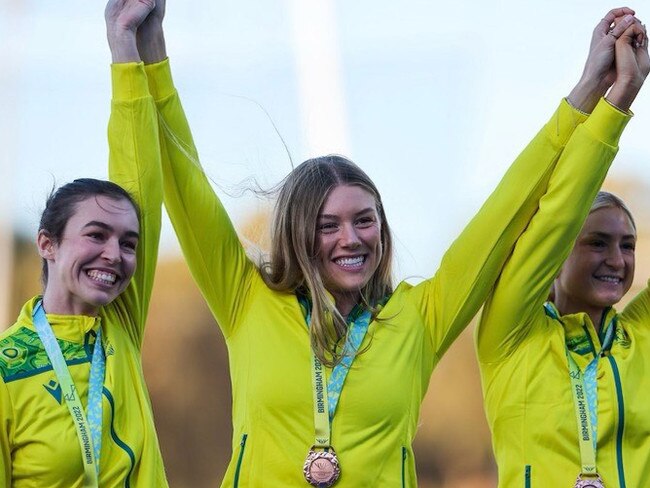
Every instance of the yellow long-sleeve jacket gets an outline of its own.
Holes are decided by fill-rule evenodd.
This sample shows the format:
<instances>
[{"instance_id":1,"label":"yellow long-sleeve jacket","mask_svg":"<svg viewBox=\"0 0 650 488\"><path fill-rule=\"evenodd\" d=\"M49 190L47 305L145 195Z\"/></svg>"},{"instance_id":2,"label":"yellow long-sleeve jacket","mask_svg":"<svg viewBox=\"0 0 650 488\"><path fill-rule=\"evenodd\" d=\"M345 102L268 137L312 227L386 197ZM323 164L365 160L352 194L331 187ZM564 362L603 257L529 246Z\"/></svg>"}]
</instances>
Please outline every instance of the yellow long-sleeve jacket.
<instances>
[{"instance_id":1,"label":"yellow long-sleeve jacket","mask_svg":"<svg viewBox=\"0 0 650 488\"><path fill-rule=\"evenodd\" d=\"M588 130L574 130L585 118L563 102L548 124L537 135L505 175L503 181L444 256L436 275L416 286L401 282L371 326L362 347L370 347L356 359L344 385L332 427L332 443L340 459L342 474L337 486L343 488L417 486L411 445L417 429L421 401L427 389L431 372L444 352L472 318L488 294L513 246L535 212L556 165L575 177L571 162L557 164L565 144L602 147L604 165L615 151ZM247 256L228 217L200 167L187 123L166 62L146 67L150 88L163 121L161 130L165 203L194 277L223 332L228 346L233 393L233 453L222 487L306 486L301 467L315 438L310 369L311 353L307 327L295 294L272 291L265 284L255 264Z\"/></svg>"},{"instance_id":2,"label":"yellow long-sleeve jacket","mask_svg":"<svg viewBox=\"0 0 650 488\"><path fill-rule=\"evenodd\" d=\"M572 487L581 469L578 433L565 347L583 371L602 344L588 316L582 313L561 317L561 322L546 315L543 306L553 282L570 251L588 213L618 143L619 135L630 118L602 100L590 117L578 130L592 135L593 143L579 146L568 145L530 224L519 240L483 310L476 338L487 416L493 438L493 445L499 472L499 488L529 488ZM598 362L598 413L597 468L607 488L640 488L650 485L650 410L644 393L650 385L648 292L644 291L621 315L612 351ZM566 161L572 167L560 168ZM610 310L607 320L616 312Z\"/></svg>"},{"instance_id":3,"label":"yellow long-sleeve jacket","mask_svg":"<svg viewBox=\"0 0 650 488\"><path fill-rule=\"evenodd\" d=\"M134 66L127 76L118 67L113 72L113 89L112 118L109 124L110 159L109 168L110 178L128 190L135 198L141 209L140 236L137 252L137 269L129 286L116 300L101 309L97 317L79 316L47 315L83 403L87 404L88 380L96 332L101 326L106 360L106 368L103 397L102 448L100 462L99 484L101 488L165 488L167 484L141 363L141 346L156 264L160 227L162 192L156 111L148 90L143 66ZM61 388L31 321L35 298L26 303L15 324L0 336L0 488L81 488L83 483L82 457L75 427L67 407L61 396Z\"/></svg>"}]
</instances>

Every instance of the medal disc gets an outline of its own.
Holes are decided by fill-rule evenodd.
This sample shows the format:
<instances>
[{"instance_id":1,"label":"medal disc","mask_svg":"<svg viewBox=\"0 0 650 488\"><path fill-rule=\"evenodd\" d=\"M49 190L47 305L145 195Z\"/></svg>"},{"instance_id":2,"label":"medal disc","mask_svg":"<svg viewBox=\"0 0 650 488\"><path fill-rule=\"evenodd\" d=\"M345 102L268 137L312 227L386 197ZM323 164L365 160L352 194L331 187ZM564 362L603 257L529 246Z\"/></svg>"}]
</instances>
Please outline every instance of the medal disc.
<instances>
[{"instance_id":1,"label":"medal disc","mask_svg":"<svg viewBox=\"0 0 650 488\"><path fill-rule=\"evenodd\" d=\"M332 486L338 479L340 475L340 466L335 452L330 447L330 451L315 451L313 447L309 452L303 467L303 471L306 481L314 486L323 488Z\"/></svg>"},{"instance_id":2,"label":"medal disc","mask_svg":"<svg viewBox=\"0 0 650 488\"><path fill-rule=\"evenodd\" d=\"M573 488L605 488L604 484L599 475L594 478L582 478L582 475L579 475Z\"/></svg>"}]
</instances>

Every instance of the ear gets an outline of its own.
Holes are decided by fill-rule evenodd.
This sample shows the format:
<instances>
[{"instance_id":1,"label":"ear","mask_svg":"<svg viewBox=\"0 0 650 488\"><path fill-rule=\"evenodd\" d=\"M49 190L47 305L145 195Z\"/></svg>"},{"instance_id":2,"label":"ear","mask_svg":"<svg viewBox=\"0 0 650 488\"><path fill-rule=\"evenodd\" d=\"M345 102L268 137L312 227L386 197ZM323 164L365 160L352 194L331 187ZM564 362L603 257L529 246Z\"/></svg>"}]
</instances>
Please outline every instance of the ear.
<instances>
[{"instance_id":1,"label":"ear","mask_svg":"<svg viewBox=\"0 0 650 488\"><path fill-rule=\"evenodd\" d=\"M42 230L38 232L37 241L37 246L39 254L43 259L48 260L54 260L56 255L56 251L57 247L54 241L49 234Z\"/></svg>"}]
</instances>

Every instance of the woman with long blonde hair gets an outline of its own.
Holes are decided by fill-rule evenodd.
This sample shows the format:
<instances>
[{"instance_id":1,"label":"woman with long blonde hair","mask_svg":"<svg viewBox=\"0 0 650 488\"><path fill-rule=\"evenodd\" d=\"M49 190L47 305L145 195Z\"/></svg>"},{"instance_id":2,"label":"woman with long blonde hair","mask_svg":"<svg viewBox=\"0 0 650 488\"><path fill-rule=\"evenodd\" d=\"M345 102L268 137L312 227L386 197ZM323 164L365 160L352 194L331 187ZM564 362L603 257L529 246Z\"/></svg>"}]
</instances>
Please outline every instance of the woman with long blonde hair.
<instances>
[{"instance_id":1,"label":"woman with long blonde hair","mask_svg":"<svg viewBox=\"0 0 650 488\"><path fill-rule=\"evenodd\" d=\"M172 81L163 33L164 2L160 0L146 22L138 29L139 53L144 62L150 91L159 109L165 202L189 267L225 338L229 353L233 395L233 429L232 456L222 486L349 486L417 486L412 443L417 430L420 406L436 363L482 305L516 241L533 216L552 176L571 181L564 191L595 194L615 154L617 140L629 116L600 99L612 82L613 44L593 43L587 73L508 171L499 186L446 253L433 277L415 286L403 282L393 287L391 235L380 194L366 173L343 156L326 156L308 160L292 170L281 186L275 210L270 256L260 264L249 259L222 205L201 168L184 113ZM624 23L632 22L629 8L610 12L611 19L627 15ZM137 64L119 68L137 78Z\"/></svg>"},{"instance_id":2,"label":"woman with long blonde hair","mask_svg":"<svg viewBox=\"0 0 650 488\"><path fill-rule=\"evenodd\" d=\"M601 191L596 198L583 186L560 177L556 170L531 222L519 240L483 310L477 333L477 347L486 407L499 474L499 487L627 488L647 486L650 475L650 414L645 393L650 387L649 289L645 290L619 314L613 308L629 289L633 279L636 230L631 214L619 198ZM627 111L650 71L647 36L643 27L635 22L623 32L606 17L593 34L615 45L616 81L606 98L621 110ZM589 150L581 156L595 162L599 155Z\"/></svg>"}]
</instances>

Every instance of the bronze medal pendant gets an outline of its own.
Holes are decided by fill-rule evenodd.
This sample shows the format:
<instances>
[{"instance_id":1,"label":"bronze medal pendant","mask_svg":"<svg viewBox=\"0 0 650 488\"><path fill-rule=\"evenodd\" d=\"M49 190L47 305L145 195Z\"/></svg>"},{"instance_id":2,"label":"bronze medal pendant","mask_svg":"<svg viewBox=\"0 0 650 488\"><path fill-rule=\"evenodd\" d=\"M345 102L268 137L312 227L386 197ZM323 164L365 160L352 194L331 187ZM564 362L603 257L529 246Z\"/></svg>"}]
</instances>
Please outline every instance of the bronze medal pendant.
<instances>
[{"instance_id":1,"label":"bronze medal pendant","mask_svg":"<svg viewBox=\"0 0 650 488\"><path fill-rule=\"evenodd\" d=\"M574 488L606 488L601 478L597 474L594 478L588 477L583 479L582 475L578 475Z\"/></svg>"},{"instance_id":2,"label":"bronze medal pendant","mask_svg":"<svg viewBox=\"0 0 650 488\"><path fill-rule=\"evenodd\" d=\"M310 450L304 464L303 470L306 481L312 485L321 488L331 487L338 479L340 475L340 468L337 456L332 447L327 451L316 451L314 445Z\"/></svg>"}]
</instances>

